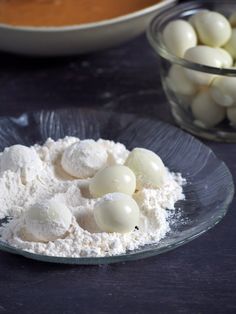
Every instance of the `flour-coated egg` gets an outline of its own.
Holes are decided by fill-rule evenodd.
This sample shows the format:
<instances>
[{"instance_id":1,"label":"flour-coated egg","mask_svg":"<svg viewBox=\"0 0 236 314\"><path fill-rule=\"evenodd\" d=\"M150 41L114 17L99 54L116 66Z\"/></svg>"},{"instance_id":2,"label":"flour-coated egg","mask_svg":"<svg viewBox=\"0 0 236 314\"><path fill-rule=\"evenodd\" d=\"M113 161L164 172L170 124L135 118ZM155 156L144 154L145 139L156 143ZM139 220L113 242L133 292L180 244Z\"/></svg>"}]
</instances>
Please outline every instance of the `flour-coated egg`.
<instances>
[{"instance_id":1,"label":"flour-coated egg","mask_svg":"<svg viewBox=\"0 0 236 314\"><path fill-rule=\"evenodd\" d=\"M228 107L232 106L236 106L236 77L230 77L223 76L215 78L210 88L210 92L212 97L216 103L222 106Z\"/></svg>"},{"instance_id":2,"label":"flour-coated egg","mask_svg":"<svg viewBox=\"0 0 236 314\"><path fill-rule=\"evenodd\" d=\"M38 155L33 147L29 147L22 145L17 144L9 147L4 150L1 156L0 165L0 172L9 170L15 172L20 171L21 179L24 184L28 182L33 180L37 175L39 175L43 168L42 162Z\"/></svg>"},{"instance_id":3,"label":"flour-coated egg","mask_svg":"<svg viewBox=\"0 0 236 314\"><path fill-rule=\"evenodd\" d=\"M133 231L139 223L139 208L137 204L134 199L126 194L120 193L112 193L104 195L95 205L94 210L94 217L96 222L98 226L102 231L107 232L127 233Z\"/></svg>"},{"instance_id":4,"label":"flour-coated egg","mask_svg":"<svg viewBox=\"0 0 236 314\"><path fill-rule=\"evenodd\" d=\"M30 207L30 209L25 212L25 221L26 229L28 233L33 236L36 241L44 242L53 241L59 238L63 237L68 230L71 224L72 220L72 215L69 209L63 204L56 200L49 200L41 203L37 203Z\"/></svg>"},{"instance_id":5,"label":"flour-coated egg","mask_svg":"<svg viewBox=\"0 0 236 314\"><path fill-rule=\"evenodd\" d=\"M125 163L125 165L133 171L136 176L137 184L136 186L139 191L143 187L156 188L160 187L164 184L165 180L166 170L164 165L161 159L158 155L151 151L147 149L141 148L134 148L130 153Z\"/></svg>"},{"instance_id":6,"label":"flour-coated egg","mask_svg":"<svg viewBox=\"0 0 236 314\"><path fill-rule=\"evenodd\" d=\"M230 24L228 20L221 14L217 12L209 11L202 11L198 13L197 13L194 18L194 24L197 31L197 33L201 43L212 47L220 47L226 44L230 37L232 32L232 29Z\"/></svg>"},{"instance_id":7,"label":"flour-coated egg","mask_svg":"<svg viewBox=\"0 0 236 314\"><path fill-rule=\"evenodd\" d=\"M211 47L205 46L199 45L201 46L194 47L187 50L184 56L185 59L192 62L203 65L220 68L223 66L223 62L222 55L217 49ZM201 86L205 86L210 84L214 78L215 77L213 74L201 72L200 71L192 70L185 68L185 72L188 78L193 82Z\"/></svg>"},{"instance_id":8,"label":"flour-coated egg","mask_svg":"<svg viewBox=\"0 0 236 314\"><path fill-rule=\"evenodd\" d=\"M226 44L224 48L224 49L228 51L235 60L236 56L236 29L235 27L232 31L232 34L229 40Z\"/></svg>"},{"instance_id":9,"label":"flour-coated egg","mask_svg":"<svg viewBox=\"0 0 236 314\"><path fill-rule=\"evenodd\" d=\"M191 24L184 20L176 20L169 23L168 23L163 32L163 39L166 46L169 51L170 52L174 55L179 57L183 57L186 50L197 45L197 37L194 29Z\"/></svg>"},{"instance_id":10,"label":"flour-coated egg","mask_svg":"<svg viewBox=\"0 0 236 314\"><path fill-rule=\"evenodd\" d=\"M195 120L199 121L206 127L213 127L219 123L224 120L226 114L225 109L217 104L211 97L208 90L203 90L205 91L202 91L195 97L191 106L193 116L194 116Z\"/></svg>"},{"instance_id":11,"label":"flour-coated egg","mask_svg":"<svg viewBox=\"0 0 236 314\"><path fill-rule=\"evenodd\" d=\"M83 140L75 143L69 146L64 152L62 156L61 163L63 169L69 174L74 177L78 178L83 179L94 176L96 172L105 166L107 162L108 155L104 147L100 144L93 140Z\"/></svg>"},{"instance_id":12,"label":"flour-coated egg","mask_svg":"<svg viewBox=\"0 0 236 314\"><path fill-rule=\"evenodd\" d=\"M96 173L96 174L91 180L89 187L90 192L93 197L100 197L106 194L115 192L119 192L131 195L135 192L136 186L136 179L135 175L131 169L125 166L121 165L113 165L115 166L110 166L103 169Z\"/></svg>"}]
</instances>

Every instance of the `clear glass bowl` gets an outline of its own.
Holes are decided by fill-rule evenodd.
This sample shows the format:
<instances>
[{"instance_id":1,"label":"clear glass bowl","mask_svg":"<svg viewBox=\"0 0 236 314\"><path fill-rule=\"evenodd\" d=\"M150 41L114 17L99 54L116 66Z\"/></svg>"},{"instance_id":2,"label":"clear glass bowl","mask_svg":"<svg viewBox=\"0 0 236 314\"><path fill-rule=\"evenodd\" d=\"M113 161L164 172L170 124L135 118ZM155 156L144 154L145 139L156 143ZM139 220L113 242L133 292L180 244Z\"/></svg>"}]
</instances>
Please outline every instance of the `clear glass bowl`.
<instances>
[{"instance_id":1,"label":"clear glass bowl","mask_svg":"<svg viewBox=\"0 0 236 314\"><path fill-rule=\"evenodd\" d=\"M203 1L194 1L185 3L161 12L154 18L149 27L147 34L150 43L159 56L160 66L160 71L163 87L171 106L172 113L177 123L184 129L198 136L209 139L214 140L230 142L236 142L236 126L232 126L227 118L219 124L213 127L205 127L202 123L195 119L191 111L191 104L196 96L200 89L196 93L179 91L171 79L171 71L175 71L175 78L181 82L181 72L194 70L194 74L209 75L217 77L236 77L236 69L230 68L218 68L197 64L175 56L168 51L164 43L163 36L163 31L166 25L171 21L178 19L188 20L193 15L202 10L208 10L217 11L227 17L231 14L236 11L236 3L234 0L230 1ZM205 87L207 91L211 91L211 86ZM236 78L235 78L235 89L236 87Z\"/></svg>"},{"instance_id":2,"label":"clear glass bowl","mask_svg":"<svg viewBox=\"0 0 236 314\"><path fill-rule=\"evenodd\" d=\"M134 251L130 251L125 254L115 256L96 258L92 257L68 258L35 254L14 248L0 240L0 249L9 252L37 260L56 263L77 264L100 264L139 259L159 254L173 249L190 241L199 236L211 228L223 218L233 197L234 191L234 186L231 174L225 163L218 159L210 149L192 136L173 126L156 120L142 118L132 114L120 114L112 112L105 112L88 109L61 109L61 110L26 113L16 117L0 117L0 152L6 147L17 143L29 146L38 143L42 143L49 137L55 139L62 138L67 135L76 136L82 139L87 138L97 139L101 137L123 143L130 149L138 146L150 149L158 153L166 165L171 171L180 172L187 179L187 183L184 187L184 192L186 196L186 200L178 202L176 206L176 214L178 218L171 226L171 231L158 243L144 246ZM0 224L6 222L3 218Z\"/></svg>"}]
</instances>

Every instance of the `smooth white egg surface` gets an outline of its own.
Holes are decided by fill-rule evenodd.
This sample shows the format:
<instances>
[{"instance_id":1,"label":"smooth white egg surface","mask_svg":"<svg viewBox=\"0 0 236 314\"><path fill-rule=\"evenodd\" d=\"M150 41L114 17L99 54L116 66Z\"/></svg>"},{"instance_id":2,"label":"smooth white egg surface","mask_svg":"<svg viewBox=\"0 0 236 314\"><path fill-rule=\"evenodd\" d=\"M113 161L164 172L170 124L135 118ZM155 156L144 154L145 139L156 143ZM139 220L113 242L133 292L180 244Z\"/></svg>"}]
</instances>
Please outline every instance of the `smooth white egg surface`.
<instances>
[{"instance_id":1,"label":"smooth white egg surface","mask_svg":"<svg viewBox=\"0 0 236 314\"><path fill-rule=\"evenodd\" d=\"M197 45L197 37L195 31L192 26L191 24L184 20L176 20L169 23L168 23L163 32L163 39L166 46L169 52L170 52L176 56L181 57L183 57L186 50Z\"/></svg>"},{"instance_id":2,"label":"smooth white egg surface","mask_svg":"<svg viewBox=\"0 0 236 314\"><path fill-rule=\"evenodd\" d=\"M236 106L236 77L228 77L223 76L215 78L210 88L210 92L212 97L216 103L222 106L228 107L232 106Z\"/></svg>"},{"instance_id":3,"label":"smooth white egg surface","mask_svg":"<svg viewBox=\"0 0 236 314\"><path fill-rule=\"evenodd\" d=\"M107 162L108 155L104 147L100 144L93 140L83 140L73 144L67 148L64 152L62 156L61 163L63 169L69 174L74 177L82 179L88 178L94 176L96 172L105 166Z\"/></svg>"},{"instance_id":4,"label":"smooth white egg surface","mask_svg":"<svg viewBox=\"0 0 236 314\"><path fill-rule=\"evenodd\" d=\"M68 230L71 224L72 220L72 215L69 209L63 204L58 201L54 200L44 201L44 202L33 205L30 209L25 212L25 224L27 232L31 234L36 241L46 242L55 240L59 238L63 237Z\"/></svg>"},{"instance_id":5,"label":"smooth white egg surface","mask_svg":"<svg viewBox=\"0 0 236 314\"><path fill-rule=\"evenodd\" d=\"M215 102L210 95L208 90L199 93L195 98L191 106L192 112L193 115L196 120L201 122L205 127L213 127L222 121L223 121L226 115L226 110Z\"/></svg>"},{"instance_id":6,"label":"smooth white egg surface","mask_svg":"<svg viewBox=\"0 0 236 314\"><path fill-rule=\"evenodd\" d=\"M121 165L113 165L115 166L110 166L103 169L96 173L96 174L91 180L89 187L90 192L93 197L100 197L106 194L114 192L119 192L131 195L135 192L136 186L136 179L135 175L131 169L125 166Z\"/></svg>"},{"instance_id":7,"label":"smooth white egg surface","mask_svg":"<svg viewBox=\"0 0 236 314\"><path fill-rule=\"evenodd\" d=\"M137 190L141 189L142 187L157 188L162 186L165 182L166 170L164 165L161 159L158 155L151 151L143 148L134 148L129 155L125 163L125 165L131 169L135 173L137 182Z\"/></svg>"},{"instance_id":8,"label":"smooth white egg surface","mask_svg":"<svg viewBox=\"0 0 236 314\"><path fill-rule=\"evenodd\" d=\"M236 29L235 27L232 31L232 34L229 40L226 44L224 48L224 49L228 51L235 60L236 58Z\"/></svg>"},{"instance_id":9,"label":"smooth white egg surface","mask_svg":"<svg viewBox=\"0 0 236 314\"><path fill-rule=\"evenodd\" d=\"M200 11L196 13L189 17L191 18L188 19L189 23L194 27L195 30L196 24L195 26L195 21L199 13L205 12L209 12L209 10L207 9L204 9L200 10Z\"/></svg>"},{"instance_id":10,"label":"smooth white egg surface","mask_svg":"<svg viewBox=\"0 0 236 314\"><path fill-rule=\"evenodd\" d=\"M167 79L167 83L169 88L174 92L183 95L190 96L196 94L197 90L197 86L191 81L189 79L186 75L184 68L178 65L172 65L169 71L169 73Z\"/></svg>"},{"instance_id":11,"label":"smooth white egg surface","mask_svg":"<svg viewBox=\"0 0 236 314\"><path fill-rule=\"evenodd\" d=\"M233 63L233 58L229 52L222 48L216 48L219 53L221 54L222 58L222 66L223 68L227 68L232 67Z\"/></svg>"},{"instance_id":12,"label":"smooth white egg surface","mask_svg":"<svg viewBox=\"0 0 236 314\"><path fill-rule=\"evenodd\" d=\"M199 45L201 46L194 47L187 50L184 56L185 59L192 62L202 65L203 65L220 68L223 66L222 54L216 49L211 47L205 46ZM192 70L185 68L187 69L184 69L187 76L190 80L196 84L203 86L207 86L211 83L215 76L212 74L210 74L198 71Z\"/></svg>"},{"instance_id":13,"label":"smooth white egg surface","mask_svg":"<svg viewBox=\"0 0 236 314\"><path fill-rule=\"evenodd\" d=\"M226 44L230 37L232 32L232 29L230 24L228 20L221 14L217 12L209 11L202 11L198 13L197 13L194 18L194 25L197 31L198 36L202 44L204 44L213 47L220 47Z\"/></svg>"},{"instance_id":14,"label":"smooth white egg surface","mask_svg":"<svg viewBox=\"0 0 236 314\"><path fill-rule=\"evenodd\" d=\"M135 200L126 194L120 193L111 193L104 196L95 204L94 211L94 217L96 222L98 226L102 231L107 232L127 233L133 231L139 223L139 208Z\"/></svg>"}]
</instances>

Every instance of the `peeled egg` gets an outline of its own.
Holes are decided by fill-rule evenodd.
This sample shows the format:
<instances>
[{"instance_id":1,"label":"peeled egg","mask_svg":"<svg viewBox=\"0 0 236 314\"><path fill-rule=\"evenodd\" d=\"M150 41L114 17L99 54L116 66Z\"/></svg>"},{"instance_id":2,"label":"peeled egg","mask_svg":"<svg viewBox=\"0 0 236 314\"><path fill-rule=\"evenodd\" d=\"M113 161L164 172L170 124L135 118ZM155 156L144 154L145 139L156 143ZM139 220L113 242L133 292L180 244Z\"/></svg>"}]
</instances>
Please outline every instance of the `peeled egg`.
<instances>
[{"instance_id":1,"label":"peeled egg","mask_svg":"<svg viewBox=\"0 0 236 314\"><path fill-rule=\"evenodd\" d=\"M220 47L226 44L226 43L229 39L231 35L232 30L230 24L226 18L221 14L217 12L207 11L202 11L198 13L197 13L194 18L194 24L201 43L212 47Z\"/></svg>"},{"instance_id":2,"label":"peeled egg","mask_svg":"<svg viewBox=\"0 0 236 314\"><path fill-rule=\"evenodd\" d=\"M195 30L196 25L195 27L195 22L197 17L199 13L205 12L209 12L209 10L205 9L203 9L201 10L195 14L194 14L191 16L190 17L188 20L189 22L194 28Z\"/></svg>"},{"instance_id":3,"label":"peeled egg","mask_svg":"<svg viewBox=\"0 0 236 314\"><path fill-rule=\"evenodd\" d=\"M166 170L164 165L161 159L158 155L151 151L143 148L134 148L130 153L125 163L125 165L133 171L136 176L137 184L137 188L138 190L144 187L148 187L155 188L159 187L163 185L165 181Z\"/></svg>"},{"instance_id":4,"label":"peeled egg","mask_svg":"<svg viewBox=\"0 0 236 314\"><path fill-rule=\"evenodd\" d=\"M228 51L234 59L235 57L236 59L236 29L235 27L232 31L232 34L229 40L225 46L224 49Z\"/></svg>"},{"instance_id":5,"label":"peeled egg","mask_svg":"<svg viewBox=\"0 0 236 314\"><path fill-rule=\"evenodd\" d=\"M232 67L233 63L233 59L232 57L225 49L221 48L216 48L217 51L221 54L222 58L222 67L224 68L228 68Z\"/></svg>"},{"instance_id":6,"label":"peeled egg","mask_svg":"<svg viewBox=\"0 0 236 314\"><path fill-rule=\"evenodd\" d=\"M36 241L44 242L53 241L59 238L63 237L68 230L71 224L72 220L72 215L69 209L63 204L55 200L49 200L42 203L38 203L33 205L29 210L25 212L25 219L26 229L28 233L33 236Z\"/></svg>"},{"instance_id":7,"label":"peeled egg","mask_svg":"<svg viewBox=\"0 0 236 314\"><path fill-rule=\"evenodd\" d=\"M231 107L227 109L227 117L231 123L232 125L236 126L236 107Z\"/></svg>"},{"instance_id":8,"label":"peeled egg","mask_svg":"<svg viewBox=\"0 0 236 314\"><path fill-rule=\"evenodd\" d=\"M63 169L69 174L74 177L83 179L94 176L96 172L105 166L108 158L108 154L102 145L93 140L82 140L84 141L77 142L68 147L64 152L62 156L61 163Z\"/></svg>"},{"instance_id":9,"label":"peeled egg","mask_svg":"<svg viewBox=\"0 0 236 314\"><path fill-rule=\"evenodd\" d=\"M163 39L166 46L169 51L176 56L181 57L183 57L186 50L197 45L197 37L195 31L191 25L191 24L184 20L176 20L169 23L168 23L163 32Z\"/></svg>"},{"instance_id":10,"label":"peeled egg","mask_svg":"<svg viewBox=\"0 0 236 314\"><path fill-rule=\"evenodd\" d=\"M167 80L168 87L174 92L183 95L190 96L195 94L197 90L197 86L191 81L189 80L184 71L183 67L182 67L178 65L172 65L169 72Z\"/></svg>"},{"instance_id":11,"label":"peeled egg","mask_svg":"<svg viewBox=\"0 0 236 314\"><path fill-rule=\"evenodd\" d=\"M225 119L225 108L222 107L216 104L214 100L211 97L207 89L206 91L201 91L195 98L191 106L192 112L193 115L196 120L201 122L205 127L213 127Z\"/></svg>"},{"instance_id":12,"label":"peeled egg","mask_svg":"<svg viewBox=\"0 0 236 314\"><path fill-rule=\"evenodd\" d=\"M106 194L114 192L119 192L131 195L135 192L136 186L136 178L132 170L125 166L121 165L113 165L115 166L110 166L103 169L96 173L96 174L91 180L89 187L90 192L93 197L100 197Z\"/></svg>"},{"instance_id":13,"label":"peeled egg","mask_svg":"<svg viewBox=\"0 0 236 314\"><path fill-rule=\"evenodd\" d=\"M227 77L223 76L221 77L217 77L213 82L210 88L210 92L212 97L216 103L222 106L228 107L232 106L236 106L236 77Z\"/></svg>"},{"instance_id":14,"label":"peeled egg","mask_svg":"<svg viewBox=\"0 0 236 314\"><path fill-rule=\"evenodd\" d=\"M221 68L223 64L222 55L217 49L206 46L200 46L202 45L195 47L194 47L187 50L184 56L185 59L189 61L203 65ZM192 70L185 68L184 70L187 76L190 80L196 84L204 86L205 85L209 85L212 81L215 76L214 75L198 71Z\"/></svg>"},{"instance_id":15,"label":"peeled egg","mask_svg":"<svg viewBox=\"0 0 236 314\"><path fill-rule=\"evenodd\" d=\"M235 12L230 16L229 20L232 27L236 27L236 12Z\"/></svg>"},{"instance_id":16,"label":"peeled egg","mask_svg":"<svg viewBox=\"0 0 236 314\"><path fill-rule=\"evenodd\" d=\"M95 204L94 211L94 217L96 222L98 226L102 231L107 232L127 233L133 231L135 227L139 225L139 208L135 200L126 194L120 193L111 193L104 196Z\"/></svg>"}]
</instances>

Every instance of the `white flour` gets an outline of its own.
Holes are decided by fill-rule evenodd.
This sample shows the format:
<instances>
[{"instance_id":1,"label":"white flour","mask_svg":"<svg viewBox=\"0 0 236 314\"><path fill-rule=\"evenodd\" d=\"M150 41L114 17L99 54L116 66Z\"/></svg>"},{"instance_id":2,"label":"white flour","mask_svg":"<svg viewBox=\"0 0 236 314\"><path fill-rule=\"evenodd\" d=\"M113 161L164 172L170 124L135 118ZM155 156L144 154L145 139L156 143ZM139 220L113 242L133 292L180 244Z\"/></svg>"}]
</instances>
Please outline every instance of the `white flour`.
<instances>
[{"instance_id":1,"label":"white flour","mask_svg":"<svg viewBox=\"0 0 236 314\"><path fill-rule=\"evenodd\" d=\"M75 142L79 142L79 138L68 137L55 141L49 138L43 146L36 145L32 147L43 162L41 172L37 174L33 180L22 179L22 171L13 172L9 170L0 172L0 218L7 216L13 216L11 222L0 228L1 240L15 247L35 253L44 255L70 257L98 257L122 254L129 250L134 250L144 245L159 242L170 229L168 219L168 209L174 209L174 204L179 200L184 198L182 186L185 181L180 174L175 174L168 171L165 185L158 189L142 189L133 196L140 208L140 220L139 229L127 234L109 233L101 232L96 225L93 216L93 209L97 199L89 198L88 185L89 179L84 180L76 179L65 173L60 164L62 154L66 148ZM52 242L45 243L29 241L25 229L24 211L34 204L46 199L55 199L66 204L74 216L70 229L63 239L58 239ZM123 164L129 153L122 144L99 139L99 142L108 155L107 164Z\"/></svg>"}]
</instances>

